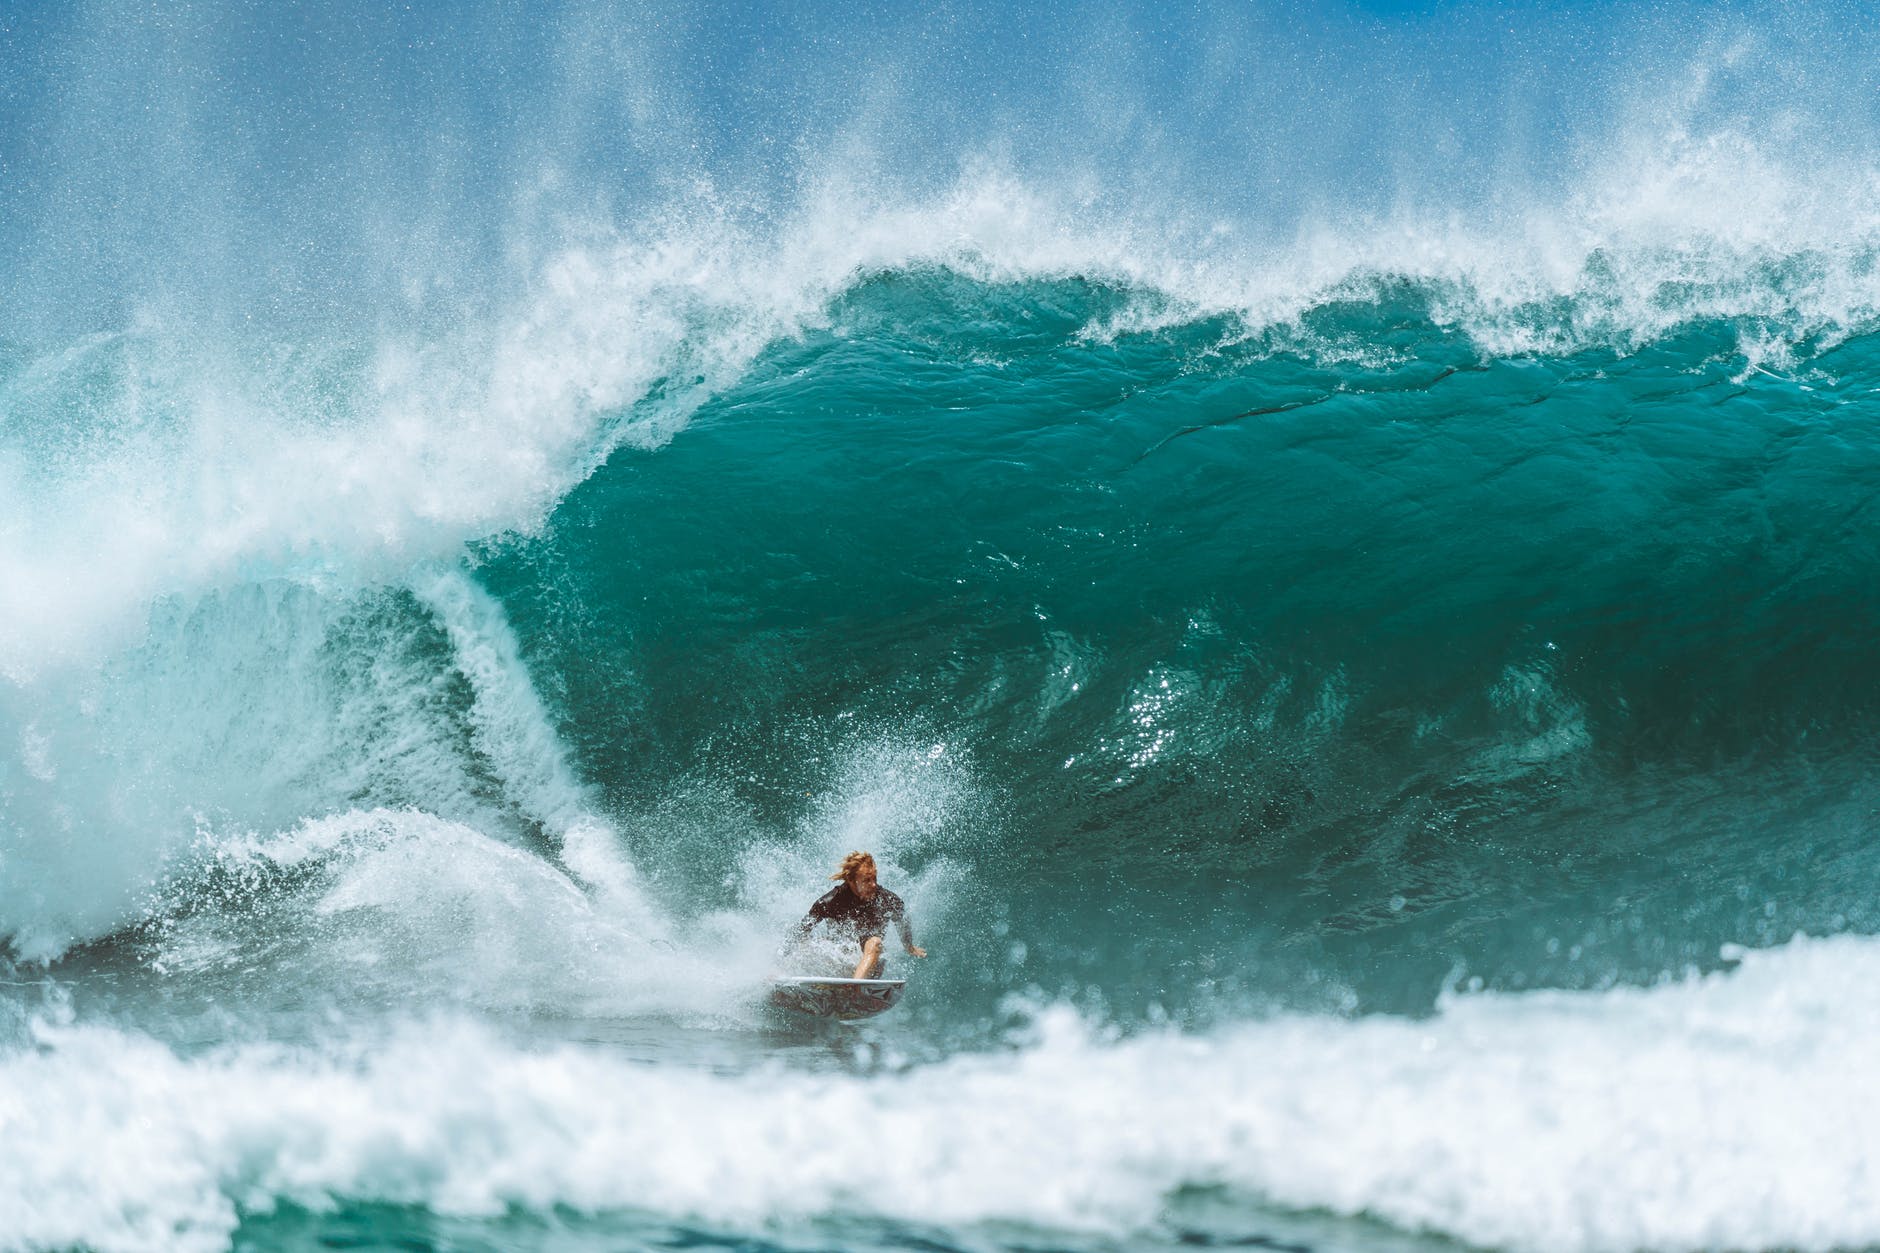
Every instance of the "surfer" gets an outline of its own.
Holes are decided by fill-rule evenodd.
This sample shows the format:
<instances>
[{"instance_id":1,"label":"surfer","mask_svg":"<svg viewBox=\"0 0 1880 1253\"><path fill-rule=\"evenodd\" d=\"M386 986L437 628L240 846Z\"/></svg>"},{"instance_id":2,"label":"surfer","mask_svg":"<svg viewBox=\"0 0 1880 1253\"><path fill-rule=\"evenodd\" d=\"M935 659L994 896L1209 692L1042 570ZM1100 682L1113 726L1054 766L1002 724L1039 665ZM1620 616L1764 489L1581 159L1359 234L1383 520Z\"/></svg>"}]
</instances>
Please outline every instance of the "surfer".
<instances>
[{"instance_id":1,"label":"surfer","mask_svg":"<svg viewBox=\"0 0 1880 1253\"><path fill-rule=\"evenodd\" d=\"M800 925L798 940L807 939L818 922L830 922L839 933L861 942L861 956L851 977L858 979L876 978L882 969L882 944L888 922L894 922L907 954L924 959L926 951L914 944L902 898L878 885L876 862L868 852L850 852L832 878L839 884L817 900Z\"/></svg>"}]
</instances>

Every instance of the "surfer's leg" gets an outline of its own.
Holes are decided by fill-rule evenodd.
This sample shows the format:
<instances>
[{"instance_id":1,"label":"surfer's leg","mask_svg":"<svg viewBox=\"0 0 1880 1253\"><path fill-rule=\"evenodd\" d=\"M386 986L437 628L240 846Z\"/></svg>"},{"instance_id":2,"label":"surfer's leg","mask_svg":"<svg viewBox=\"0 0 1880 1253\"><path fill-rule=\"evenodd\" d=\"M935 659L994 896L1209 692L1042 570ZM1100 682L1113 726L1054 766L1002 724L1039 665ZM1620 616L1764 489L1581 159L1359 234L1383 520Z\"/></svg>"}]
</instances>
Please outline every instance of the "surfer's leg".
<instances>
[{"instance_id":1,"label":"surfer's leg","mask_svg":"<svg viewBox=\"0 0 1880 1253\"><path fill-rule=\"evenodd\" d=\"M874 977L881 960L882 940L880 936L869 936L863 941L861 961L856 966L852 977L862 979Z\"/></svg>"}]
</instances>

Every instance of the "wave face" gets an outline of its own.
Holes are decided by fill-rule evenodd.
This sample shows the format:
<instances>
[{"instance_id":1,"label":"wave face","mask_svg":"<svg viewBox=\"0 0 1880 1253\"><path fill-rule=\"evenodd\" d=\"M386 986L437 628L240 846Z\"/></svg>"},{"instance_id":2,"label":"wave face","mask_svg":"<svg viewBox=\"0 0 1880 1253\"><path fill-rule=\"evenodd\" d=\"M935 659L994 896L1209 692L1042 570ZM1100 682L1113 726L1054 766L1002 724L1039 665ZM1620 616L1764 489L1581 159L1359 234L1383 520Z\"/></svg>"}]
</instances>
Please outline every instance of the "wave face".
<instances>
[{"instance_id":1,"label":"wave face","mask_svg":"<svg viewBox=\"0 0 1880 1253\"><path fill-rule=\"evenodd\" d=\"M827 326L771 350L653 463L617 458L567 497L543 538L494 548L479 575L507 606L539 672L562 676L561 731L588 777L667 794L698 775L726 781L760 813L824 792L854 744L914 727L997 801L970 837L1003 871L970 908L1021 918L1077 962L1158 972L1174 949L1310 942L1358 983L1380 947L1424 970L1426 992L1457 961L1492 978L1575 984L1704 962L1729 940L1842 929L1867 916L1834 875L1788 880L1794 862L1864 864L1861 812L1877 684L1862 628L1876 607L1870 492L1880 453L1865 423L1844 420L1873 384L1876 341L1859 333L1772 370L1745 356L1742 325L1701 318L1644 348L1501 357L1435 315L1429 284L1364 284L1280 327L1181 315L1129 330L1155 295L1078 280L997 284L922 269L870 277L830 306ZM691 875L725 860L710 837L663 836L645 856ZM1112 909L1141 923L1085 938Z\"/></svg>"},{"instance_id":2,"label":"wave face","mask_svg":"<svg viewBox=\"0 0 1880 1253\"><path fill-rule=\"evenodd\" d=\"M1800 7L1522 18L1336 7L1212 18L1123 6L1056 16L962 4L948 22L579 4L489 8L473 18L225 3L167 15L109 3L0 20L0 864L0 1250L398 1246L1283 1247L1813 1250L1880 1244L1864 1063L1872 1000L1880 593L1880 235L1871 15ZM761 1007L782 937L850 848L873 848L933 957L890 957L913 986L893 1015L833 1037L778 1025Z\"/></svg>"}]
</instances>

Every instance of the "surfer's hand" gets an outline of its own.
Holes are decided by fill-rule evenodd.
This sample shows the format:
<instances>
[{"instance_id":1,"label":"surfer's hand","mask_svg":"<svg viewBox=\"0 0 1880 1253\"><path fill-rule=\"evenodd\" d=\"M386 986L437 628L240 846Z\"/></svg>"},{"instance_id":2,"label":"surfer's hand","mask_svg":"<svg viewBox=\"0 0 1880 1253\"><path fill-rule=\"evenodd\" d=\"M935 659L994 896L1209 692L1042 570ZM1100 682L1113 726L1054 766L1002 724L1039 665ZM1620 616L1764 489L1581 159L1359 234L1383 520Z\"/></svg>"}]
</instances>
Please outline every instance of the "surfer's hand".
<instances>
[{"instance_id":1,"label":"surfer's hand","mask_svg":"<svg viewBox=\"0 0 1880 1253\"><path fill-rule=\"evenodd\" d=\"M927 956L926 951L921 947L909 945L906 950L911 955L918 958L923 958Z\"/></svg>"}]
</instances>

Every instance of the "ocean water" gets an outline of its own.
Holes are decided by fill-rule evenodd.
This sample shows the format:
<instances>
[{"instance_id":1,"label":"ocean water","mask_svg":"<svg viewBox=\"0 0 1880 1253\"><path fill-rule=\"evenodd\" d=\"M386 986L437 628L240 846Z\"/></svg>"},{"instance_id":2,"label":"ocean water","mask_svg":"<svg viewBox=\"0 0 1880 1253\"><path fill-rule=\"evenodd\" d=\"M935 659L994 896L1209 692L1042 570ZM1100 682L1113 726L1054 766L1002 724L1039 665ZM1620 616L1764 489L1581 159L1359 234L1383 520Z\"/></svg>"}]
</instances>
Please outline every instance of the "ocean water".
<instances>
[{"instance_id":1,"label":"ocean water","mask_svg":"<svg viewBox=\"0 0 1880 1253\"><path fill-rule=\"evenodd\" d=\"M1132 4L954 7L262 4L18 6L0 23L0 1250L960 1250L1830 1250L1880 1247L1880 845L1880 135L1873 17L1857 7L1306 5L1179 13ZM930 956L889 958L910 988L896 1010L860 1026L781 1020L763 1006L783 938L851 848L873 849Z\"/></svg>"}]
</instances>

